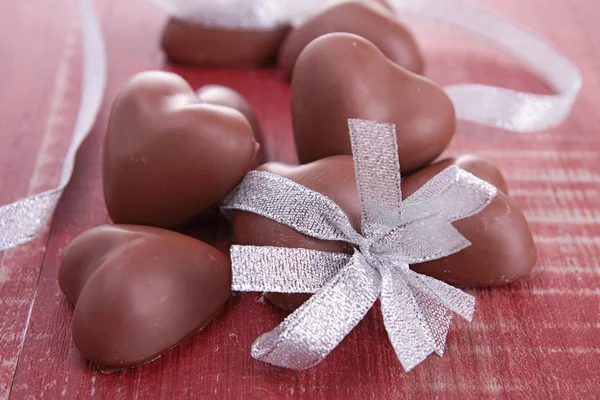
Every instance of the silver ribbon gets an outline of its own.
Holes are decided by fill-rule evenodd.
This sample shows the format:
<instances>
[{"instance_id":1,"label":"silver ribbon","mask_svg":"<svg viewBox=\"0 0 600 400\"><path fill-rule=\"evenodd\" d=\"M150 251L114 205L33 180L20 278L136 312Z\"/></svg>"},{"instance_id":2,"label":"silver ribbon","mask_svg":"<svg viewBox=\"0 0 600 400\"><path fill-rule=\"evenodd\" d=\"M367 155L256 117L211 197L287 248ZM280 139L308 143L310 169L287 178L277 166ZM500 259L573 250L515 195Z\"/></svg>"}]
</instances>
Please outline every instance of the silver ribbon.
<instances>
[{"instance_id":1,"label":"silver ribbon","mask_svg":"<svg viewBox=\"0 0 600 400\"><path fill-rule=\"evenodd\" d=\"M364 316L378 298L389 338L404 369L409 371L433 352L442 355L453 312L470 321L474 312L475 298L441 281L410 271L409 265L448 256L468 247L471 243L453 227L452 222L476 214L490 203L496 194L496 188L456 166L448 167L403 202L395 129L394 125L351 119L349 125L358 191L362 214L362 234L353 229L347 216L340 207L328 198L288 179L266 172L251 171L223 204L223 210L241 210L257 214L291 227L306 235L324 240L344 241L355 245L354 255L330 253L304 249L232 245L232 290L296 293L315 293L310 299L273 330L258 338L252 348L252 357L279 366L296 369L307 369L323 360Z\"/></svg>"},{"instance_id":2,"label":"silver ribbon","mask_svg":"<svg viewBox=\"0 0 600 400\"><path fill-rule=\"evenodd\" d=\"M106 60L103 41L100 28L91 0L79 0L79 7L81 22L83 49L82 95L76 122L70 143L61 172L58 187L13 203L0 207L0 251L22 244L36 237L42 230L52 215L64 189L72 176L76 154L94 124L102 102L106 81Z\"/></svg>"}]
</instances>

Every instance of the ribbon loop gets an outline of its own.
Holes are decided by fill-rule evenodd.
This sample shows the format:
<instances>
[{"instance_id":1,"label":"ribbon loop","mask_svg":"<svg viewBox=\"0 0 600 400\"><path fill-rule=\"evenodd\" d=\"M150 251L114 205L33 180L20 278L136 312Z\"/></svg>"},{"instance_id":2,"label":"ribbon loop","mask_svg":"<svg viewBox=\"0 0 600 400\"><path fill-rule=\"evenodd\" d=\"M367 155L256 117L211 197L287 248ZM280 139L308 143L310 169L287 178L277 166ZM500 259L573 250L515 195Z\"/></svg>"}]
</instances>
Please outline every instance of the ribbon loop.
<instances>
[{"instance_id":1,"label":"ribbon loop","mask_svg":"<svg viewBox=\"0 0 600 400\"><path fill-rule=\"evenodd\" d=\"M467 247L471 244L463 235L446 220L438 216L434 216L399 227L395 229L381 239L375 246L375 251L379 254L387 254L386 258L402 258L402 262L409 264L420 263L441 258L455 253Z\"/></svg>"},{"instance_id":2,"label":"ribbon loop","mask_svg":"<svg viewBox=\"0 0 600 400\"><path fill-rule=\"evenodd\" d=\"M348 120L355 169L357 186L362 213L362 233L366 238L379 234L385 233L395 226L400 220L400 213L402 198L400 183L400 171L395 125L355 119Z\"/></svg>"},{"instance_id":3,"label":"ribbon loop","mask_svg":"<svg viewBox=\"0 0 600 400\"><path fill-rule=\"evenodd\" d=\"M276 329L259 337L253 345L252 357L279 366L296 369L306 369L320 362L331 352L365 315L379 296L381 285L381 276L366 264L360 253L356 252L344 268L296 311L288 316Z\"/></svg>"},{"instance_id":4,"label":"ribbon loop","mask_svg":"<svg viewBox=\"0 0 600 400\"><path fill-rule=\"evenodd\" d=\"M418 304L409 287L401 270L407 268L392 268L384 265L380 270L382 274L382 285L380 298L381 302L381 309L385 326L390 340L400 361L407 373L436 349L436 344Z\"/></svg>"},{"instance_id":5,"label":"ribbon loop","mask_svg":"<svg viewBox=\"0 0 600 400\"><path fill-rule=\"evenodd\" d=\"M241 291L251 291L297 293L315 293L337 274L341 271L348 262L351 256L345 254L324 252L305 249L296 249L262 246L232 246L230 251L232 266L232 290Z\"/></svg>"},{"instance_id":6,"label":"ribbon loop","mask_svg":"<svg viewBox=\"0 0 600 400\"><path fill-rule=\"evenodd\" d=\"M497 189L492 185L478 178L457 166L450 166L434 177L404 201L403 208L403 219L405 223L435 215L451 222L469 217L479 212L489 204L497 194Z\"/></svg>"}]
</instances>

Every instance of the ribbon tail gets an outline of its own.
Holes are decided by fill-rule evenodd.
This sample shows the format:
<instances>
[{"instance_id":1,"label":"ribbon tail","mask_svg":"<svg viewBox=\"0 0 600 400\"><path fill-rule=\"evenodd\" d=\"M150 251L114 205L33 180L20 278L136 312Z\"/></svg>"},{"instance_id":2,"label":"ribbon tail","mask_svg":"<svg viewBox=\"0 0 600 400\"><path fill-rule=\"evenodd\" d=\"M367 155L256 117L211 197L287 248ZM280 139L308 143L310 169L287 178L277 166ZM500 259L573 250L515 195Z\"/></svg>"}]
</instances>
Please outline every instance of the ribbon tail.
<instances>
[{"instance_id":1,"label":"ribbon tail","mask_svg":"<svg viewBox=\"0 0 600 400\"><path fill-rule=\"evenodd\" d=\"M396 267L390 267L382 264L381 269L382 279L381 298L381 306L384 322L389 338L402 365L407 373L436 350L436 344L425 317L421 311L418 303L413 295L403 272Z\"/></svg>"},{"instance_id":2,"label":"ribbon tail","mask_svg":"<svg viewBox=\"0 0 600 400\"><path fill-rule=\"evenodd\" d=\"M456 313L468 321L471 322L475 309L475 297L437 279L417 273L413 271L408 271L410 283L426 292L432 297L434 297L441 303L450 310Z\"/></svg>"},{"instance_id":3,"label":"ribbon tail","mask_svg":"<svg viewBox=\"0 0 600 400\"><path fill-rule=\"evenodd\" d=\"M232 269L232 290L289 293L315 293L337 274L341 271L348 262L351 256L339 253L331 253L305 249L284 248L264 246L245 246L233 245L230 250Z\"/></svg>"},{"instance_id":4,"label":"ribbon tail","mask_svg":"<svg viewBox=\"0 0 600 400\"><path fill-rule=\"evenodd\" d=\"M435 294L419 280L412 275L414 274L408 274L408 283L415 299L424 317L435 344L435 351L439 356L443 356L447 336L453 316L452 311L440 301Z\"/></svg>"},{"instance_id":5,"label":"ribbon tail","mask_svg":"<svg viewBox=\"0 0 600 400\"><path fill-rule=\"evenodd\" d=\"M298 370L312 367L324 359L360 321L372 306L379 295L381 284L381 278L378 272L369 266L360 253L356 252L343 269L320 290L298 309L284 320L276 329L261 336L253 343L252 356L257 359L274 365Z\"/></svg>"},{"instance_id":6,"label":"ribbon tail","mask_svg":"<svg viewBox=\"0 0 600 400\"><path fill-rule=\"evenodd\" d=\"M78 0L81 23L83 50L83 70L82 77L81 98L76 122L69 147L65 157L57 187L0 207L0 251L11 248L29 241L36 237L43 229L51 217L64 189L69 182L73 172L76 154L80 146L92 128L102 104L106 82L106 59L103 39L101 29L91 0Z\"/></svg>"},{"instance_id":7,"label":"ribbon tail","mask_svg":"<svg viewBox=\"0 0 600 400\"><path fill-rule=\"evenodd\" d=\"M434 350L437 355L443 356L447 337L453 316L452 312L446 307L437 301L432 297L422 292L415 292L413 288L413 294L419 306L434 342Z\"/></svg>"},{"instance_id":8,"label":"ribbon tail","mask_svg":"<svg viewBox=\"0 0 600 400\"><path fill-rule=\"evenodd\" d=\"M447 336L453 316L452 311L453 311L470 321L474 312L475 298L468 294L443 282L427 276L419 274L413 271L408 271L407 278L410 287L428 326L435 343L435 351L439 356L443 356Z\"/></svg>"}]
</instances>

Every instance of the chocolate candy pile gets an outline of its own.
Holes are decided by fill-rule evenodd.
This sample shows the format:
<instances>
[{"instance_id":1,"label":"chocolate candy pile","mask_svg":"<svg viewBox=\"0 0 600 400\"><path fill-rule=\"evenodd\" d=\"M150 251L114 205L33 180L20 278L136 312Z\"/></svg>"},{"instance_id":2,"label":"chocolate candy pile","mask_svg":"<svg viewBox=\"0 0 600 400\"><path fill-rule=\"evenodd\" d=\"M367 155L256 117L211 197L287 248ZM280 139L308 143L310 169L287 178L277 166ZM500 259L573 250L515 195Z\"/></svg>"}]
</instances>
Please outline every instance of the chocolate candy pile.
<instances>
[{"instance_id":1,"label":"chocolate candy pile","mask_svg":"<svg viewBox=\"0 0 600 400\"><path fill-rule=\"evenodd\" d=\"M276 59L285 78L291 75L293 130L301 166L265 161L257 141L261 136L257 121L248 101L231 89L209 85L196 92L179 76L161 71L136 74L121 90L112 107L103 154L103 183L106 208L115 225L96 227L76 238L67 248L59 273L60 287L74 307L73 340L83 355L108 372L148 363L204 327L217 314L231 294L231 266L227 255L206 243L182 233L190 223L213 215L222 201L253 168L281 175L329 197L343 209L358 232L361 218L347 125L348 117L395 123L402 170L402 195L409 196L446 167L454 164L495 185L500 191L491 204L477 214L456 222L455 226L473 245L449 257L410 266L416 271L458 286L491 286L509 283L527 274L535 264L537 255L531 232L521 211L509 196L506 182L496 165L472 155L435 161L453 139L456 123L453 104L440 86L421 76L423 60L412 36L383 1L349 1L334 2L297 26L265 31L216 30L171 18L164 32L163 46L171 60L197 65L257 67ZM354 250L347 243L313 239L263 216L236 210L230 215L235 244L300 248L350 253ZM288 311L296 308L310 296L299 294L266 294L271 303Z\"/></svg>"}]
</instances>

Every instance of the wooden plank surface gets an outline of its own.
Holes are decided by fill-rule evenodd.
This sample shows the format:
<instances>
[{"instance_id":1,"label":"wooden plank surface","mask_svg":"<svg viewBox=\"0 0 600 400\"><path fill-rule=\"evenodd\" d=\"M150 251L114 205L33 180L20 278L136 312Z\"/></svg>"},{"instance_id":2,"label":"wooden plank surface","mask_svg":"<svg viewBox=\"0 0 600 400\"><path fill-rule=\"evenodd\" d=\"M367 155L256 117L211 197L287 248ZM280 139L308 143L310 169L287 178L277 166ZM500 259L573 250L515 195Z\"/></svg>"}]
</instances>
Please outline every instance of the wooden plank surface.
<instances>
[{"instance_id":1,"label":"wooden plank surface","mask_svg":"<svg viewBox=\"0 0 600 400\"><path fill-rule=\"evenodd\" d=\"M100 149L110 102L120 85L135 72L151 69L169 69L183 75L195 87L210 83L227 85L243 93L254 106L266 136L264 145L271 160L295 162L289 111L289 89L274 70L246 71L207 70L166 66L157 43L165 15L146 0L105 0L98 3L109 56L109 88L99 120L78 156L75 174L47 231L33 242L0 254L0 398L158 398L329 399L464 398L593 398L600 392L600 149L597 120L600 86L600 45L597 24L600 14L600 3L595 0L477 0L481 4L512 17L551 40L577 63L584 75L585 87L569 121L555 130L529 135L506 133L462 124L449 152L471 152L491 158L505 171L514 197L529 218L540 253L539 265L529 277L504 288L471 290L479 299L474 322L453 321L444 358L432 356L409 374L403 372L389 344L377 306L324 362L310 370L298 372L279 369L254 360L249 355L251 341L280 322L282 315L253 294L234 296L220 315L207 328L155 362L141 368L110 375L99 374L75 349L70 338L71 308L57 287L56 276L64 247L80 233L93 226L108 222L100 188ZM75 6L73 0L25 1L0 3L0 205L53 186L65 151L78 102L81 54ZM427 75L443 84L472 81L546 93L548 88L510 58L469 37L411 20L427 55Z\"/></svg>"}]
</instances>

